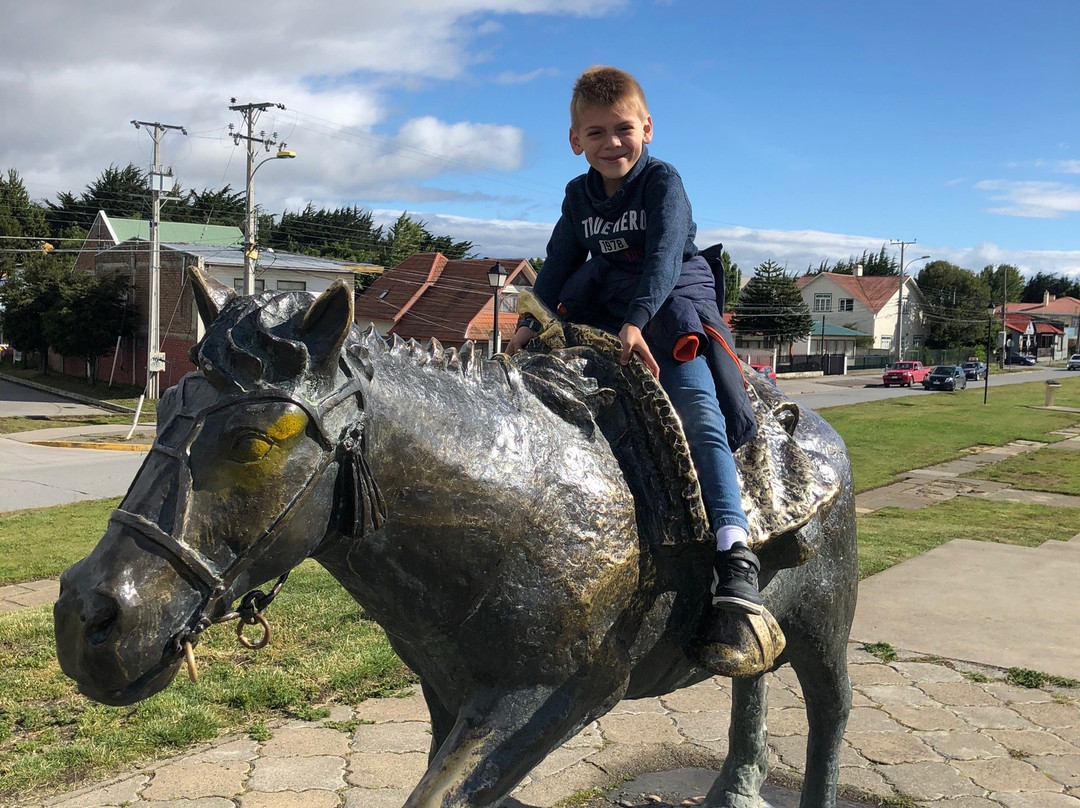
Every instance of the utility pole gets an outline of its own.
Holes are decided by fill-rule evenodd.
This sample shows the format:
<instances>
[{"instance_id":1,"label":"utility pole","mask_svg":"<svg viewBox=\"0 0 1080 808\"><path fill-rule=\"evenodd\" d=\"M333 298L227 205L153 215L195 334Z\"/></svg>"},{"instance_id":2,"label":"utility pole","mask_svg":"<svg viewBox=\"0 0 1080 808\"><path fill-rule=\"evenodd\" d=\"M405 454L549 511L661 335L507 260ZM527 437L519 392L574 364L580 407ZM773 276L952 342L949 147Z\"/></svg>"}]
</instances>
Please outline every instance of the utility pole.
<instances>
[{"instance_id":1,"label":"utility pole","mask_svg":"<svg viewBox=\"0 0 1080 808\"><path fill-rule=\"evenodd\" d=\"M244 295L253 295L255 291L254 267L257 256L255 210L253 200L256 144L261 144L267 152L276 142L277 132L272 133L272 138L267 138L264 130L256 137L254 131L255 123L261 113L269 108L285 109L284 104L269 102L246 104L236 104L234 97L228 109L240 112L246 125L246 134L232 131L232 136L237 146L242 139L247 142L245 235L244 254ZM234 127L230 124L230 131Z\"/></svg>"},{"instance_id":2,"label":"utility pole","mask_svg":"<svg viewBox=\"0 0 1080 808\"><path fill-rule=\"evenodd\" d=\"M898 291L898 314L897 333L896 358L898 362L903 359L902 351L903 329L903 300L904 278L904 256L905 246L917 243L914 239L910 241L896 240L891 240L890 244L900 246L900 257Z\"/></svg>"},{"instance_id":3,"label":"utility pole","mask_svg":"<svg viewBox=\"0 0 1080 808\"><path fill-rule=\"evenodd\" d=\"M131 120L136 129L144 126L152 128L153 146L153 163L149 176L152 199L152 215L150 223L150 234L151 248L149 280L149 308L147 338L147 377L145 395L151 399L158 399L160 390L158 374L165 368L165 355L160 349L160 214L166 177L171 178L171 172L163 173L160 163L160 146L162 137L167 130L177 130L187 136L186 129L182 126ZM165 201L177 197L164 197Z\"/></svg>"}]
</instances>

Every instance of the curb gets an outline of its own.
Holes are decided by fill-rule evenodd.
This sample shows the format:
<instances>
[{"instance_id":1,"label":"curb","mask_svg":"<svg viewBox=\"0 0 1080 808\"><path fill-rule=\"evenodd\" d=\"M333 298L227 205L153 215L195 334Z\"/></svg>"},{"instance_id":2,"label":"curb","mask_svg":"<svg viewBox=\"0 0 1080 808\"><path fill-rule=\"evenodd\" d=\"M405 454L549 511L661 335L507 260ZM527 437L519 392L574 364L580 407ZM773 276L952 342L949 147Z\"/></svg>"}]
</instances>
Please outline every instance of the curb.
<instances>
[{"instance_id":1,"label":"curb","mask_svg":"<svg viewBox=\"0 0 1080 808\"><path fill-rule=\"evenodd\" d=\"M42 384L6 374L0 372L0 380L70 399L79 403L118 413L134 415L136 411L131 408L96 399L79 394L61 390Z\"/></svg>"},{"instance_id":2,"label":"curb","mask_svg":"<svg viewBox=\"0 0 1080 808\"><path fill-rule=\"evenodd\" d=\"M28 442L34 445L61 448L95 449L119 451L148 451L152 448L150 444L130 444L106 442L73 441L59 440L39 440Z\"/></svg>"}]
</instances>

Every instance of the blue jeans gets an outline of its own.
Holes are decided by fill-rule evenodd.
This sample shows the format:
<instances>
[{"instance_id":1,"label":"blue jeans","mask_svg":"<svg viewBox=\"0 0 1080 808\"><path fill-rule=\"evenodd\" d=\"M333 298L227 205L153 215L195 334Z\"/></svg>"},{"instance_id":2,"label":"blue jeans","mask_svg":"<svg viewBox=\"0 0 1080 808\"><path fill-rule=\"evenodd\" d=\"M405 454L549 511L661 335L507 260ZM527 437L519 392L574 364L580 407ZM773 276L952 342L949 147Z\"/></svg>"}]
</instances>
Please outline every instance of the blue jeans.
<instances>
[{"instance_id":1,"label":"blue jeans","mask_svg":"<svg viewBox=\"0 0 1080 808\"><path fill-rule=\"evenodd\" d=\"M748 522L742 507L735 462L727 440L725 418L718 404L715 385L705 357L699 356L688 362L679 362L663 351L654 351L654 356L660 368L659 380L680 417L700 482L703 501L714 532L724 525L738 525L749 532Z\"/></svg>"}]
</instances>

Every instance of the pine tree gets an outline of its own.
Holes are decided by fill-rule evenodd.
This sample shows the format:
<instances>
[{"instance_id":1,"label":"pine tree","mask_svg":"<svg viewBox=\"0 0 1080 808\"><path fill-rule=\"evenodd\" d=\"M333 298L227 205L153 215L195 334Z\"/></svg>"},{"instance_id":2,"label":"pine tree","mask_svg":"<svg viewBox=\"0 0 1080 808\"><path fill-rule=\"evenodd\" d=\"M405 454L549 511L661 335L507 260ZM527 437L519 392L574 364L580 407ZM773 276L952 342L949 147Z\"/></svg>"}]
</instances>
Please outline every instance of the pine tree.
<instances>
[{"instance_id":1,"label":"pine tree","mask_svg":"<svg viewBox=\"0 0 1080 808\"><path fill-rule=\"evenodd\" d=\"M797 286L794 279L787 274L786 270L771 259L757 266L754 275L743 289L734 310L733 329L737 333L758 335L775 344L787 345L806 336L812 328L813 320Z\"/></svg>"}]
</instances>

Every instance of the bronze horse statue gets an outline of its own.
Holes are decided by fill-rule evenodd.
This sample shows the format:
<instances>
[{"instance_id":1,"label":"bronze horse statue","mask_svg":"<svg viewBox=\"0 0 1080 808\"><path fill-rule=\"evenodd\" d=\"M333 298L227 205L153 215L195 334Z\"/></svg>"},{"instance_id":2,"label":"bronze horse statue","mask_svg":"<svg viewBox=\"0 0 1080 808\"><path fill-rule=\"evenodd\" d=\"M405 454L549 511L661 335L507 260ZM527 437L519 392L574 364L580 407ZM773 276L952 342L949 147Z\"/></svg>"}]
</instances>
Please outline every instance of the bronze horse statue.
<instances>
[{"instance_id":1,"label":"bronze horse statue","mask_svg":"<svg viewBox=\"0 0 1080 808\"><path fill-rule=\"evenodd\" d=\"M680 429L644 367L617 365L616 354L572 342L549 353L520 352L511 360L482 360L469 343L459 350L382 338L354 327L352 292L338 283L321 295L269 292L242 298L195 273L192 285L207 334L191 352L197 368L158 403L156 442L94 551L63 574L54 613L59 664L87 697L126 706L157 693L171 682L204 628L236 614L232 605L247 593L240 613L259 620L259 588L311 556L325 567L384 629L400 658L417 674L432 718L429 766L405 808L494 808L551 751L624 699L660 695L712 676L692 650L708 605L707 585L712 547ZM802 808L834 807L839 751L851 700L845 649L857 593L855 526L850 469L842 441L821 418L782 399L764 379L750 381L762 428L755 443L737 455L762 564L763 598L788 641L773 667L790 661L803 687L809 726ZM765 684L760 673L734 679L729 755L706 801L711 806L759 808L767 766ZM634 399L656 402L662 429L646 425ZM829 483L800 507L801 488ZM785 475L801 461L805 478L795 486Z\"/></svg>"}]
</instances>

